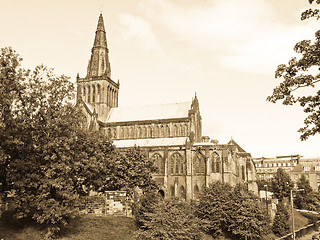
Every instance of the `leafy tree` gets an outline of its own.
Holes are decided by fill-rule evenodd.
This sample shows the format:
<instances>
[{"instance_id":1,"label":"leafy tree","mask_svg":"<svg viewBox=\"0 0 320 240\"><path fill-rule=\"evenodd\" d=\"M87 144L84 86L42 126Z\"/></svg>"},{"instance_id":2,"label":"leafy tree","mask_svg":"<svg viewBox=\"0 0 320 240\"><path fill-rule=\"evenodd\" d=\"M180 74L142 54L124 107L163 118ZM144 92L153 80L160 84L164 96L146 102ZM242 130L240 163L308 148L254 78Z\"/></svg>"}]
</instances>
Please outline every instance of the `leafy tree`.
<instances>
[{"instance_id":1,"label":"leafy tree","mask_svg":"<svg viewBox=\"0 0 320 240\"><path fill-rule=\"evenodd\" d=\"M238 239L260 239L264 236L268 234L270 230L270 225L268 224L270 221L269 217L261 203L259 199L254 193L247 190L247 188L242 185L237 185L234 189L232 193L232 199L230 203L231 205L229 216L229 221L228 230Z\"/></svg>"},{"instance_id":2,"label":"leafy tree","mask_svg":"<svg viewBox=\"0 0 320 240\"><path fill-rule=\"evenodd\" d=\"M201 231L199 222L197 218L195 218L194 211L191 204L179 199L161 200L159 198L155 198L159 200L154 204L149 205L147 208L144 208L143 217L139 219L141 223L139 232L137 232L136 239L148 239L150 240L155 239L172 240L170 239L185 240L192 240L201 239L203 234Z\"/></svg>"},{"instance_id":3,"label":"leafy tree","mask_svg":"<svg viewBox=\"0 0 320 240\"><path fill-rule=\"evenodd\" d=\"M284 197L289 198L290 196L290 191L293 187L294 185L290 178L290 177L286 171L285 173L285 170L281 168L278 168L276 173L273 178L271 184L271 189L270 189L273 193L275 198L279 199L279 201L283 200Z\"/></svg>"},{"instance_id":4,"label":"leafy tree","mask_svg":"<svg viewBox=\"0 0 320 240\"><path fill-rule=\"evenodd\" d=\"M320 80L320 75L318 71L313 74L309 71L315 66L319 71L320 61L320 31L315 32L315 40L313 44L310 40L303 40L297 43L294 48L295 52L301 54L300 58L293 57L287 64L283 64L279 65L275 73L275 77L285 79L273 90L273 94L266 99L269 101L274 102L281 100L284 105L291 105L298 103L308 115L304 121L305 126L297 131L301 133L300 140L306 140L310 136L312 136L320 132L320 90L316 91L316 85ZM311 9L304 11L301 15L301 20L315 17L318 21L320 15L319 9ZM306 87L315 90L311 94L305 96L301 94L299 96L299 90ZM319 5L319 0L309 0L310 5L314 2Z\"/></svg>"},{"instance_id":5,"label":"leafy tree","mask_svg":"<svg viewBox=\"0 0 320 240\"><path fill-rule=\"evenodd\" d=\"M282 236L287 234L290 232L290 228L289 221L290 215L287 208L286 207L283 202L279 202L277 206L277 209L276 216L275 216L272 228L273 233L277 235L278 236Z\"/></svg>"},{"instance_id":6,"label":"leafy tree","mask_svg":"<svg viewBox=\"0 0 320 240\"><path fill-rule=\"evenodd\" d=\"M201 225L204 231L216 238L226 233L237 239L262 239L263 236L267 234L270 229L269 226L269 219L264 207L262 207L259 199L244 186L239 185L234 188L227 184L216 182L208 188L205 188L203 194L200 195L198 204L196 206L196 214L201 220Z\"/></svg>"},{"instance_id":7,"label":"leafy tree","mask_svg":"<svg viewBox=\"0 0 320 240\"><path fill-rule=\"evenodd\" d=\"M259 179L255 182L257 182L258 188L260 190L266 190L268 188L269 191L271 188L271 180Z\"/></svg>"},{"instance_id":8,"label":"leafy tree","mask_svg":"<svg viewBox=\"0 0 320 240\"><path fill-rule=\"evenodd\" d=\"M277 206L277 210L274 221L273 225L272 230L277 236L282 236L289 233L290 232L290 228L289 221L290 215L283 202L279 202Z\"/></svg>"},{"instance_id":9,"label":"leafy tree","mask_svg":"<svg viewBox=\"0 0 320 240\"><path fill-rule=\"evenodd\" d=\"M106 186L109 190L112 189L116 190L119 189L126 190L132 195L134 187L138 187L144 191L157 188L155 181L152 178L152 173L156 171L153 161L147 157L141 149L137 147L133 147L126 150L122 150L121 154L108 166L108 178L109 180Z\"/></svg>"},{"instance_id":10,"label":"leafy tree","mask_svg":"<svg viewBox=\"0 0 320 240\"><path fill-rule=\"evenodd\" d=\"M96 191L109 189L122 190L128 190L136 186L145 187L152 184L151 173L153 169L151 163L139 149L132 149L125 153L118 152L103 135L95 132L89 132L82 128L83 115L79 109L73 105L74 93L74 86L65 75L56 77L52 70L42 66L37 66L34 71L26 70L20 67L20 57L10 48L2 48L0 53L0 168L1 196L5 202L7 198L6 193L10 192L12 197L10 207L18 219L31 218L38 222L59 227L67 224L69 220L77 214L76 207L79 202L79 196L87 194L90 189Z\"/></svg>"},{"instance_id":11,"label":"leafy tree","mask_svg":"<svg viewBox=\"0 0 320 240\"><path fill-rule=\"evenodd\" d=\"M207 188L203 188L203 193L199 197L199 202L196 207L196 214L199 219L201 219L201 225L204 231L213 236L213 237L217 237L221 235L228 230L229 218L228 211L230 208L232 188L229 184L224 184L220 182L216 182Z\"/></svg>"},{"instance_id":12,"label":"leafy tree","mask_svg":"<svg viewBox=\"0 0 320 240\"><path fill-rule=\"evenodd\" d=\"M308 179L307 179L305 175L302 175L298 181L297 184L298 189L303 189L303 191L297 191L294 199L294 203L297 208L300 209L312 210L315 211L320 209L320 203L318 198L318 194L314 192L310 185L310 183Z\"/></svg>"}]
</instances>

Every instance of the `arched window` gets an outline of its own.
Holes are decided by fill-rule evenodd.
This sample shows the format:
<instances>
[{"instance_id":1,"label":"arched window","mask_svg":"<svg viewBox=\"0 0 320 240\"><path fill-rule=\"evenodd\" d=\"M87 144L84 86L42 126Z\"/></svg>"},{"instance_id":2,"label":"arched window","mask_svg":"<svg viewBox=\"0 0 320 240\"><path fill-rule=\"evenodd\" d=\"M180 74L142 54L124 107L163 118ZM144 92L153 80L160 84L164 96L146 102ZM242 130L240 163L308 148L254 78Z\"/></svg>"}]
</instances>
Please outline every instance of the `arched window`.
<instances>
[{"instance_id":1,"label":"arched window","mask_svg":"<svg viewBox=\"0 0 320 240\"><path fill-rule=\"evenodd\" d=\"M134 131L133 127L129 127L129 138L132 138L130 139L134 138Z\"/></svg>"},{"instance_id":2,"label":"arched window","mask_svg":"<svg viewBox=\"0 0 320 240\"><path fill-rule=\"evenodd\" d=\"M185 170L185 166L183 158L179 153L174 153L171 157L171 161L174 166L175 167L173 167L175 171L174 173L177 174L184 174Z\"/></svg>"},{"instance_id":3,"label":"arched window","mask_svg":"<svg viewBox=\"0 0 320 240\"><path fill-rule=\"evenodd\" d=\"M176 130L176 135L177 137L182 136L180 134L180 130L181 126L179 124L175 127L177 127Z\"/></svg>"},{"instance_id":4,"label":"arched window","mask_svg":"<svg viewBox=\"0 0 320 240\"><path fill-rule=\"evenodd\" d=\"M164 127L162 124L160 127L159 137L165 137L165 132Z\"/></svg>"},{"instance_id":5,"label":"arched window","mask_svg":"<svg viewBox=\"0 0 320 240\"><path fill-rule=\"evenodd\" d=\"M172 185L170 188L171 196L174 197L175 197L175 187Z\"/></svg>"},{"instance_id":6,"label":"arched window","mask_svg":"<svg viewBox=\"0 0 320 240\"><path fill-rule=\"evenodd\" d=\"M245 182L245 168L246 167L242 166L242 178Z\"/></svg>"},{"instance_id":7,"label":"arched window","mask_svg":"<svg viewBox=\"0 0 320 240\"><path fill-rule=\"evenodd\" d=\"M157 138L159 137L159 126L157 126L159 125L155 126L154 131L155 129L154 133L154 137Z\"/></svg>"},{"instance_id":8,"label":"arched window","mask_svg":"<svg viewBox=\"0 0 320 240\"><path fill-rule=\"evenodd\" d=\"M146 133L147 131L145 125L144 127L143 125L142 130L141 136L142 135L141 137L143 138L147 138Z\"/></svg>"},{"instance_id":9,"label":"arched window","mask_svg":"<svg viewBox=\"0 0 320 240\"><path fill-rule=\"evenodd\" d=\"M170 161L170 174L174 174L174 168L175 160L171 158Z\"/></svg>"},{"instance_id":10,"label":"arched window","mask_svg":"<svg viewBox=\"0 0 320 240\"><path fill-rule=\"evenodd\" d=\"M109 129L108 127L107 134L108 138L112 138L111 131L110 127Z\"/></svg>"},{"instance_id":11,"label":"arched window","mask_svg":"<svg viewBox=\"0 0 320 240\"><path fill-rule=\"evenodd\" d=\"M122 127L120 127L119 138L119 139L123 139L124 137L124 128Z\"/></svg>"},{"instance_id":12,"label":"arched window","mask_svg":"<svg viewBox=\"0 0 320 240\"><path fill-rule=\"evenodd\" d=\"M85 102L86 96L86 87L84 85L83 90L83 98Z\"/></svg>"},{"instance_id":13,"label":"arched window","mask_svg":"<svg viewBox=\"0 0 320 240\"><path fill-rule=\"evenodd\" d=\"M220 158L216 163L216 173L221 173L221 166L220 168L221 164Z\"/></svg>"},{"instance_id":14,"label":"arched window","mask_svg":"<svg viewBox=\"0 0 320 240\"><path fill-rule=\"evenodd\" d=\"M186 135L185 130L185 128L183 124L181 127L181 136L185 136Z\"/></svg>"},{"instance_id":15,"label":"arched window","mask_svg":"<svg viewBox=\"0 0 320 240\"><path fill-rule=\"evenodd\" d=\"M92 98L92 102L95 103L96 92L95 91L95 87L96 86L92 85L92 93L93 91Z\"/></svg>"},{"instance_id":16,"label":"arched window","mask_svg":"<svg viewBox=\"0 0 320 240\"><path fill-rule=\"evenodd\" d=\"M117 139L117 129L115 128L113 128L113 139Z\"/></svg>"},{"instance_id":17,"label":"arched window","mask_svg":"<svg viewBox=\"0 0 320 240\"><path fill-rule=\"evenodd\" d=\"M128 135L128 128L127 127L123 127L123 137L124 139L128 139L129 138Z\"/></svg>"},{"instance_id":18,"label":"arched window","mask_svg":"<svg viewBox=\"0 0 320 240\"><path fill-rule=\"evenodd\" d=\"M199 153L200 154L197 154L193 161L194 166L193 166L195 174L196 173L205 173L205 160L203 156Z\"/></svg>"},{"instance_id":19,"label":"arched window","mask_svg":"<svg viewBox=\"0 0 320 240\"><path fill-rule=\"evenodd\" d=\"M166 137L170 137L170 129L169 125L166 125Z\"/></svg>"},{"instance_id":20,"label":"arched window","mask_svg":"<svg viewBox=\"0 0 320 240\"><path fill-rule=\"evenodd\" d=\"M97 102L101 102L101 87L99 83L97 86Z\"/></svg>"},{"instance_id":21,"label":"arched window","mask_svg":"<svg viewBox=\"0 0 320 240\"><path fill-rule=\"evenodd\" d=\"M180 186L179 191L179 197L183 199L187 198L186 197L186 192L184 186Z\"/></svg>"},{"instance_id":22,"label":"arched window","mask_svg":"<svg viewBox=\"0 0 320 240\"><path fill-rule=\"evenodd\" d=\"M212 166L211 164L212 168L212 173L219 173L220 171L220 159L218 154L216 153L214 153L212 159Z\"/></svg>"},{"instance_id":23,"label":"arched window","mask_svg":"<svg viewBox=\"0 0 320 240\"><path fill-rule=\"evenodd\" d=\"M199 195L199 191L200 193L199 188L197 185L194 187L194 199L198 199Z\"/></svg>"},{"instance_id":24,"label":"arched window","mask_svg":"<svg viewBox=\"0 0 320 240\"><path fill-rule=\"evenodd\" d=\"M164 160L161 156L161 155L157 153L153 155L152 158L157 169L156 173L159 174L164 174L165 170L165 165Z\"/></svg>"},{"instance_id":25,"label":"arched window","mask_svg":"<svg viewBox=\"0 0 320 240\"><path fill-rule=\"evenodd\" d=\"M183 136L188 136L189 135L188 132L188 128L187 124L184 124L183 128L184 128L185 135Z\"/></svg>"},{"instance_id":26,"label":"arched window","mask_svg":"<svg viewBox=\"0 0 320 240\"><path fill-rule=\"evenodd\" d=\"M163 190L159 190L158 192L161 197L164 198L165 196L165 194Z\"/></svg>"},{"instance_id":27,"label":"arched window","mask_svg":"<svg viewBox=\"0 0 320 240\"><path fill-rule=\"evenodd\" d=\"M91 89L89 85L88 87L88 98L87 102L90 103L90 102L91 98L90 100L91 94Z\"/></svg>"},{"instance_id":28,"label":"arched window","mask_svg":"<svg viewBox=\"0 0 320 240\"><path fill-rule=\"evenodd\" d=\"M137 137L138 139L141 138L141 134L142 136L141 132L142 133L140 125L138 128L137 126Z\"/></svg>"},{"instance_id":29,"label":"arched window","mask_svg":"<svg viewBox=\"0 0 320 240\"><path fill-rule=\"evenodd\" d=\"M173 134L172 132L173 137L177 137L178 135L178 128L176 124L173 126Z\"/></svg>"},{"instance_id":30,"label":"arched window","mask_svg":"<svg viewBox=\"0 0 320 240\"><path fill-rule=\"evenodd\" d=\"M147 128L148 132L147 130L148 134L149 139L150 138L154 137L152 135L152 128L153 127L149 126Z\"/></svg>"}]
</instances>

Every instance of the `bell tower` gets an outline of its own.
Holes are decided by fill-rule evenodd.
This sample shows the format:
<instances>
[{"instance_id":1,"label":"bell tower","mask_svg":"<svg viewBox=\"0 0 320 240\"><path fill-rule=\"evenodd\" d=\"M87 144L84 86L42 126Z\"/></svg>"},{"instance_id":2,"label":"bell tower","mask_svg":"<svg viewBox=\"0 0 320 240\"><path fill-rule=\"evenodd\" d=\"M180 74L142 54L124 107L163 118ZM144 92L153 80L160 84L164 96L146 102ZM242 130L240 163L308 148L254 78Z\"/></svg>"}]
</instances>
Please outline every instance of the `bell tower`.
<instances>
[{"instance_id":1,"label":"bell tower","mask_svg":"<svg viewBox=\"0 0 320 240\"><path fill-rule=\"evenodd\" d=\"M98 117L98 120L105 121L108 114L111 108L118 107L118 98L119 88L120 84L115 82L111 78L111 69L109 59L109 51L107 45L106 33L102 14L100 14L97 27L95 34L94 42L93 46L91 50L91 56L88 64L86 77L81 78L77 74L77 101L82 101L86 103L88 107L90 107L93 112L97 113Z\"/></svg>"}]
</instances>

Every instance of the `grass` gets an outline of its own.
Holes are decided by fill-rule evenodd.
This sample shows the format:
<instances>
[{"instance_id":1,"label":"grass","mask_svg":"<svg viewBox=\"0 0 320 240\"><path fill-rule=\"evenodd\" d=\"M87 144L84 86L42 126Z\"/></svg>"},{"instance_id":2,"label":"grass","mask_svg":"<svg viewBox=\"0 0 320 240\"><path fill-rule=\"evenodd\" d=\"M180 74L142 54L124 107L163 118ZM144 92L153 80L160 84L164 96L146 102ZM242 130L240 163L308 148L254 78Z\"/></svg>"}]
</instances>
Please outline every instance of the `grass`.
<instances>
[{"instance_id":1,"label":"grass","mask_svg":"<svg viewBox=\"0 0 320 240\"><path fill-rule=\"evenodd\" d=\"M137 230L134 219L120 216L100 216L102 217L86 215L88 216L82 216L75 219L61 233L58 239L63 240L118 240L131 240L136 228ZM0 239L7 240L43 240L45 237L46 229L40 226L27 222L17 224L4 221L0 221Z\"/></svg>"},{"instance_id":2,"label":"grass","mask_svg":"<svg viewBox=\"0 0 320 240\"><path fill-rule=\"evenodd\" d=\"M118 240L129 240L133 239L133 235L137 228L134 219L120 216L102 216L86 215L74 219L61 233L58 240ZM0 240L44 240L47 229L31 222L12 222L2 219L0 222ZM296 230L308 224L310 220L302 215L301 213L295 211L295 228ZM271 234L264 239L275 239L275 235ZM207 235L202 240L212 240L213 238ZM290 226L292 222L290 218Z\"/></svg>"},{"instance_id":3,"label":"grass","mask_svg":"<svg viewBox=\"0 0 320 240\"><path fill-rule=\"evenodd\" d=\"M304 216L299 212L298 211L294 211L294 220L295 230L297 230L304 226L306 226L306 225L310 224L311 219ZM290 217L289 221L291 232L292 230L292 217Z\"/></svg>"}]
</instances>

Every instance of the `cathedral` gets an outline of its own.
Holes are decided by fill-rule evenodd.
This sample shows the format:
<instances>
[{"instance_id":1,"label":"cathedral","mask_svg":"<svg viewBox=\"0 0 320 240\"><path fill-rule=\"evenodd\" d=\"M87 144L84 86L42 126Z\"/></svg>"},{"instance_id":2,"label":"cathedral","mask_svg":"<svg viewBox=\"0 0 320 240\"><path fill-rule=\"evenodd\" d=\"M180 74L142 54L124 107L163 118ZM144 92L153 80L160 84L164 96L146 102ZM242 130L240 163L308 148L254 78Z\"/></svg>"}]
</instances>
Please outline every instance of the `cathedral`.
<instances>
[{"instance_id":1,"label":"cathedral","mask_svg":"<svg viewBox=\"0 0 320 240\"><path fill-rule=\"evenodd\" d=\"M246 183L249 189L257 192L256 172L251 155L244 150L232 139L227 144L220 144L215 140L210 141L210 137L202 136L202 119L200 114L199 103L196 95L189 101L169 104L151 105L135 107L118 107L118 97L120 84L111 79L111 72L105 27L102 14L100 14L90 58L87 69L87 74L83 79L77 74L77 103L82 109L86 119L87 128L104 132L117 148L122 149L138 146L145 151L148 157L153 160L157 169L153 176L161 188L158 192L166 198L177 197L189 200L197 198L203 187L215 181L220 181L234 185L238 183Z\"/></svg>"}]
</instances>

